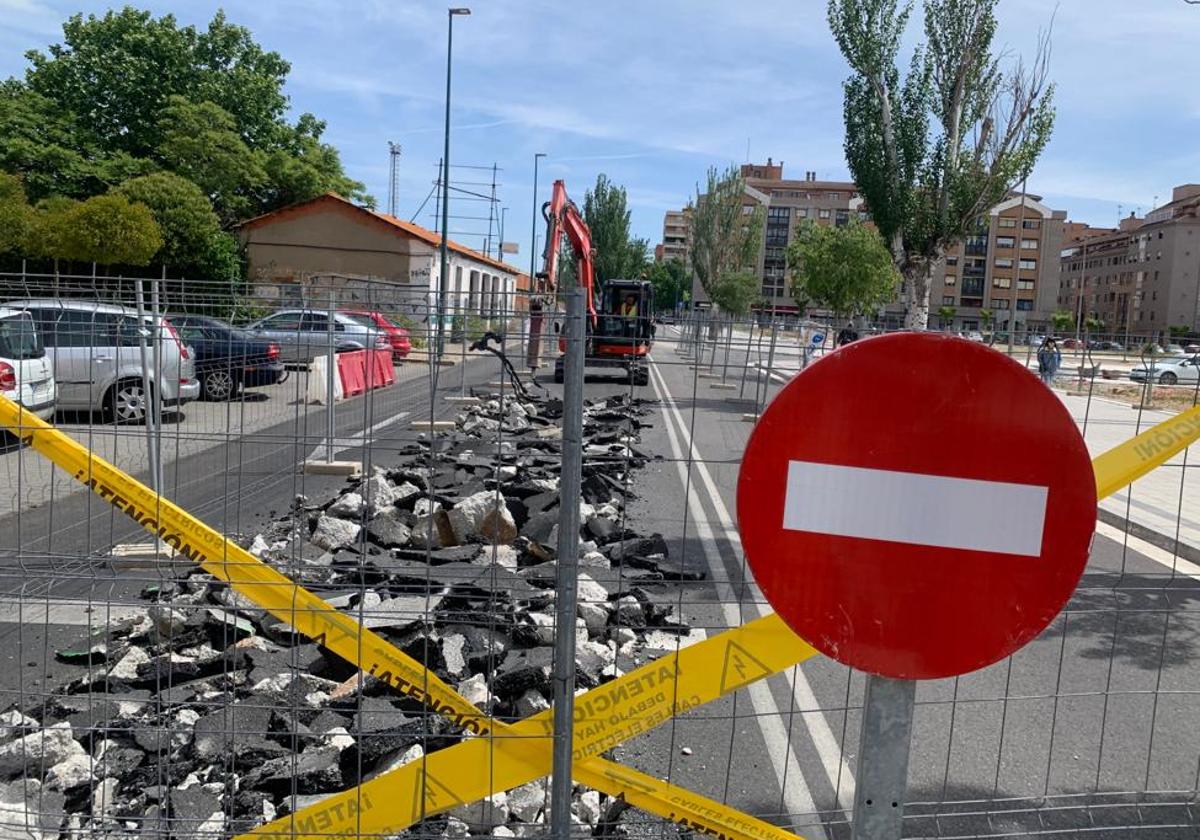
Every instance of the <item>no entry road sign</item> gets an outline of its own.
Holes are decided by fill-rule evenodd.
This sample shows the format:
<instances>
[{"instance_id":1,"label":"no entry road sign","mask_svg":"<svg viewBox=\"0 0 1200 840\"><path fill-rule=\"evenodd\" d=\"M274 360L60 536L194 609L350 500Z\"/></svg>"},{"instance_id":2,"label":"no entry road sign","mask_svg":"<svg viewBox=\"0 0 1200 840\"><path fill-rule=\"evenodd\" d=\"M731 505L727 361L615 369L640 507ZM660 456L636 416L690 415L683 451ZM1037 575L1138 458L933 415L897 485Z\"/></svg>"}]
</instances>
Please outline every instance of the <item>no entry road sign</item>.
<instances>
[{"instance_id":1,"label":"no entry road sign","mask_svg":"<svg viewBox=\"0 0 1200 840\"><path fill-rule=\"evenodd\" d=\"M999 660L1021 647L1047 626L1069 598L1085 566L1096 513L1095 479L1085 444L1062 402L1028 370L985 345L931 333L904 333L854 342L807 367L780 392L754 428L743 459L738 484L739 523L749 564L766 597L792 629L824 654L863 671L896 678L937 678L966 673Z\"/></svg>"}]
</instances>

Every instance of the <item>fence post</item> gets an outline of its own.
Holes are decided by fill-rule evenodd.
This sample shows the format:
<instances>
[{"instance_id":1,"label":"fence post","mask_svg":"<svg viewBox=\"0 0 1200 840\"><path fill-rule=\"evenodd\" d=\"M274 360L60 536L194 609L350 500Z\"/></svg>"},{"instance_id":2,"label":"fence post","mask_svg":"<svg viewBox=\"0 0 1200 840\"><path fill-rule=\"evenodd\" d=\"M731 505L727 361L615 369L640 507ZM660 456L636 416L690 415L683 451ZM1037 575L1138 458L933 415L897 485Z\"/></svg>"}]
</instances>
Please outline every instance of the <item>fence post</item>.
<instances>
[{"instance_id":1,"label":"fence post","mask_svg":"<svg viewBox=\"0 0 1200 840\"><path fill-rule=\"evenodd\" d=\"M856 786L852 826L852 840L900 840L901 835L914 709L916 683L912 680L897 680L871 674L867 676L859 750L859 773Z\"/></svg>"},{"instance_id":2,"label":"fence post","mask_svg":"<svg viewBox=\"0 0 1200 840\"><path fill-rule=\"evenodd\" d=\"M773 370L773 363L777 338L778 327L778 323L773 320L772 325L771 339L769 345L767 365L766 369L761 376L756 379L756 382L763 382L762 396L761 400L758 400L758 390L756 384L756 412L761 414L767 401Z\"/></svg>"},{"instance_id":3,"label":"fence post","mask_svg":"<svg viewBox=\"0 0 1200 840\"><path fill-rule=\"evenodd\" d=\"M330 288L328 292L327 331L327 369L326 392L326 462L331 464L334 460L335 445L334 378L337 374L335 354L334 333L335 302L334 297L333 281L330 277Z\"/></svg>"},{"instance_id":4,"label":"fence post","mask_svg":"<svg viewBox=\"0 0 1200 840\"><path fill-rule=\"evenodd\" d=\"M561 500L558 526L556 592L556 626L553 671L553 705L554 733L551 784L551 836L559 840L566 840L571 832L573 725L575 673L577 578L581 484L585 334L583 293L579 288L565 292L567 311L564 326L566 342L566 357L564 361L562 456L559 491Z\"/></svg>"},{"instance_id":5,"label":"fence post","mask_svg":"<svg viewBox=\"0 0 1200 840\"><path fill-rule=\"evenodd\" d=\"M137 328L138 344L144 396L143 410L150 478L154 492L160 494L162 489L158 482L159 471L157 463L158 453L155 444L153 426L154 422L150 394L154 385L151 376L151 369L145 332L146 308L143 282L142 278L135 278L135 297L138 323Z\"/></svg>"}]
</instances>

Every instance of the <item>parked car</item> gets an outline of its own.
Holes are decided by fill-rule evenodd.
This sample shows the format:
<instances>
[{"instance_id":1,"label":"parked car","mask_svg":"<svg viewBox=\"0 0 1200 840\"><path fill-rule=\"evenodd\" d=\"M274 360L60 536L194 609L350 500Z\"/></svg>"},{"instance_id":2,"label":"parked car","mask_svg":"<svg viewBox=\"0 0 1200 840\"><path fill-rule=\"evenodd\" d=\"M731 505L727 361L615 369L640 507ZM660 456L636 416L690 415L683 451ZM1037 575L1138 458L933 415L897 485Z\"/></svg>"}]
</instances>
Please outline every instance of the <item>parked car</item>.
<instances>
[{"instance_id":1,"label":"parked car","mask_svg":"<svg viewBox=\"0 0 1200 840\"><path fill-rule=\"evenodd\" d=\"M156 321L150 316L139 317L135 309L121 305L69 299L33 299L9 302L6 306L27 310L32 317L52 363L57 389L58 410L101 411L117 423L144 422L149 404L144 385L140 341L145 340L152 354L156 335L160 346L161 378L150 370L150 388L157 388L162 407L177 407L197 399L200 390L193 359L170 323L161 318Z\"/></svg>"},{"instance_id":2,"label":"parked car","mask_svg":"<svg viewBox=\"0 0 1200 840\"><path fill-rule=\"evenodd\" d=\"M1046 341L1046 337L1042 335L1030 335L1027 339L1027 344L1032 347L1039 347Z\"/></svg>"},{"instance_id":3,"label":"parked car","mask_svg":"<svg viewBox=\"0 0 1200 840\"><path fill-rule=\"evenodd\" d=\"M981 343L986 341L982 333L978 331L968 331L963 333L963 337L968 340Z\"/></svg>"},{"instance_id":4,"label":"parked car","mask_svg":"<svg viewBox=\"0 0 1200 840\"><path fill-rule=\"evenodd\" d=\"M281 352L280 357L283 362L308 365L314 357L326 353L330 340L329 313L317 310L291 309L277 312L250 325L245 329L256 337L278 343ZM365 349L391 350L392 346L386 335L378 328L339 312L334 312L333 339L335 353Z\"/></svg>"},{"instance_id":5,"label":"parked car","mask_svg":"<svg viewBox=\"0 0 1200 840\"><path fill-rule=\"evenodd\" d=\"M348 315L360 321L376 327L384 332L391 346L394 360L400 361L407 357L412 349L411 338L408 330L393 323L382 312L363 310L343 310L342 314Z\"/></svg>"},{"instance_id":6,"label":"parked car","mask_svg":"<svg viewBox=\"0 0 1200 840\"><path fill-rule=\"evenodd\" d=\"M18 403L31 413L45 420L53 416L56 404L56 386L51 361L47 359L44 346L31 315L22 309L0 306L0 394Z\"/></svg>"},{"instance_id":7,"label":"parked car","mask_svg":"<svg viewBox=\"0 0 1200 840\"><path fill-rule=\"evenodd\" d=\"M1103 351L1116 352L1120 352L1124 350L1123 346L1120 342L1109 340L1098 342L1098 346L1096 349Z\"/></svg>"},{"instance_id":8,"label":"parked car","mask_svg":"<svg viewBox=\"0 0 1200 840\"><path fill-rule=\"evenodd\" d=\"M1067 338L1059 342L1062 349L1080 349L1083 345L1081 340L1073 338Z\"/></svg>"},{"instance_id":9,"label":"parked car","mask_svg":"<svg viewBox=\"0 0 1200 840\"><path fill-rule=\"evenodd\" d=\"M197 374L200 380L202 400L224 401L235 397L241 389L278 384L287 378L287 370L280 358L280 348L277 343L259 338L244 330L236 328L217 318L195 315L172 315L167 317L194 355Z\"/></svg>"},{"instance_id":10,"label":"parked car","mask_svg":"<svg viewBox=\"0 0 1200 840\"><path fill-rule=\"evenodd\" d=\"M1155 360L1148 365L1144 364L1130 371L1130 379L1139 382L1150 381L1166 385L1173 385L1181 382L1188 383L1195 383L1200 377L1200 357L1168 357Z\"/></svg>"}]
</instances>

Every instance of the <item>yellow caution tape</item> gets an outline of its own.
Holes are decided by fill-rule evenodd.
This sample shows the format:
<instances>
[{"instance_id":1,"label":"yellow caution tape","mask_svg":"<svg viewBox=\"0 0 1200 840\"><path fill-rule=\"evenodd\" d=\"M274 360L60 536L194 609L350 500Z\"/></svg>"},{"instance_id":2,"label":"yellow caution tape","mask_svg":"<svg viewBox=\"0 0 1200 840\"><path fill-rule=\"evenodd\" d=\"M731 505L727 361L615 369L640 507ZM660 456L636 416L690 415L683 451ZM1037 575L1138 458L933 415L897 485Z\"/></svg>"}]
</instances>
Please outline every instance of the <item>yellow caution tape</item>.
<instances>
[{"instance_id":1,"label":"yellow caution tape","mask_svg":"<svg viewBox=\"0 0 1200 840\"><path fill-rule=\"evenodd\" d=\"M339 611L58 430L0 396L0 424L177 551L292 627L405 695L418 700L478 737L330 798L243 836L349 833L394 833L429 815L544 776L551 767L552 714L548 711L513 726L492 720L417 662L346 614ZM694 793L595 756L683 712L815 655L815 651L791 632L777 616L769 616L652 662L575 700L575 776L581 783L709 835L747 840L795 840L795 835ZM393 787L403 775L404 787Z\"/></svg>"},{"instance_id":2,"label":"yellow caution tape","mask_svg":"<svg viewBox=\"0 0 1200 840\"><path fill-rule=\"evenodd\" d=\"M673 717L813 656L814 652L773 613L642 666L620 678L576 697L573 777L582 784L624 799L643 809L711 835L746 840L795 839L795 835L709 799L650 776L594 756ZM547 710L510 727L497 724L490 734L442 750L241 835L248 840L273 840L322 834L393 835L424 818L545 776L551 769L552 711ZM537 760L525 760L531 751Z\"/></svg>"},{"instance_id":3,"label":"yellow caution tape","mask_svg":"<svg viewBox=\"0 0 1200 840\"><path fill-rule=\"evenodd\" d=\"M1104 498L1141 477L1200 439L1200 405L1160 423L1146 431L1095 458L1093 464L1097 485L1098 498Z\"/></svg>"},{"instance_id":4,"label":"yellow caution tape","mask_svg":"<svg viewBox=\"0 0 1200 840\"><path fill-rule=\"evenodd\" d=\"M511 726L490 719L426 669L344 613L338 611L57 430L0 397L0 423L150 531L280 619L409 697L414 697L478 737L433 754L240 836L277 839L328 834L393 834L426 817L545 776L550 769L552 713L548 711ZM743 840L794 840L795 835L714 801L655 778L597 757L603 752L686 711L810 658L816 652L791 632L776 615L769 615L653 662L576 698L573 773L579 782L706 834ZM1142 476L1200 438L1199 407L1171 419L1093 460L1100 499Z\"/></svg>"}]
</instances>

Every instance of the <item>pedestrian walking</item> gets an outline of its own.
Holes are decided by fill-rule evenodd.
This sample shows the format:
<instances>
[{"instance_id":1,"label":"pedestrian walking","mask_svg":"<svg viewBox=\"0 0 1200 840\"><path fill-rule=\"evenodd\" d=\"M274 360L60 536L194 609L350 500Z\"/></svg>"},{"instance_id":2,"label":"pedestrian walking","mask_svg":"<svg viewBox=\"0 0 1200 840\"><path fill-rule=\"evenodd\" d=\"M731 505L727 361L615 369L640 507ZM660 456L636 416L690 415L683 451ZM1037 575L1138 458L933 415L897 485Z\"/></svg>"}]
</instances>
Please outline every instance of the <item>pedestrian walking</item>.
<instances>
[{"instance_id":1,"label":"pedestrian walking","mask_svg":"<svg viewBox=\"0 0 1200 840\"><path fill-rule=\"evenodd\" d=\"M851 343L859 338L858 332L854 329L852 322L847 322L846 326L837 333L835 346L839 347Z\"/></svg>"},{"instance_id":2,"label":"pedestrian walking","mask_svg":"<svg viewBox=\"0 0 1200 840\"><path fill-rule=\"evenodd\" d=\"M1039 375L1044 383L1050 387L1061 364L1062 356L1057 344L1053 338L1047 338L1038 350L1037 357Z\"/></svg>"}]
</instances>

